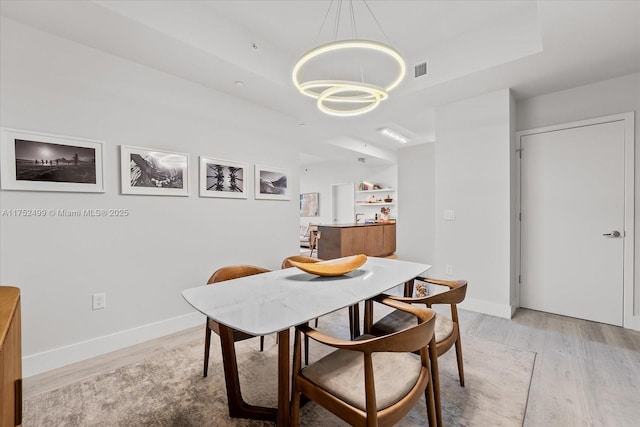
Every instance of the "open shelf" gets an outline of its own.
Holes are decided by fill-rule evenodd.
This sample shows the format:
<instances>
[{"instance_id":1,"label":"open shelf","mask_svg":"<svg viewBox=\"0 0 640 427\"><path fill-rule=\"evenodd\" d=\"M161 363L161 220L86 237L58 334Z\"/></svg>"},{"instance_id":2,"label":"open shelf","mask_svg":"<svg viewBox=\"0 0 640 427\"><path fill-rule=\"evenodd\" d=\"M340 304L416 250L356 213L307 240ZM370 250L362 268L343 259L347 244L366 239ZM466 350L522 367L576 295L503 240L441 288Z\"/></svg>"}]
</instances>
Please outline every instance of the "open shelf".
<instances>
[{"instance_id":1,"label":"open shelf","mask_svg":"<svg viewBox=\"0 0 640 427\"><path fill-rule=\"evenodd\" d=\"M366 190L357 190L356 193L371 193L388 192L392 192L396 191L392 188L386 188L384 189Z\"/></svg>"},{"instance_id":2,"label":"open shelf","mask_svg":"<svg viewBox=\"0 0 640 427\"><path fill-rule=\"evenodd\" d=\"M392 206L396 204L393 202L376 202L372 203L364 202L356 202L356 206Z\"/></svg>"}]
</instances>

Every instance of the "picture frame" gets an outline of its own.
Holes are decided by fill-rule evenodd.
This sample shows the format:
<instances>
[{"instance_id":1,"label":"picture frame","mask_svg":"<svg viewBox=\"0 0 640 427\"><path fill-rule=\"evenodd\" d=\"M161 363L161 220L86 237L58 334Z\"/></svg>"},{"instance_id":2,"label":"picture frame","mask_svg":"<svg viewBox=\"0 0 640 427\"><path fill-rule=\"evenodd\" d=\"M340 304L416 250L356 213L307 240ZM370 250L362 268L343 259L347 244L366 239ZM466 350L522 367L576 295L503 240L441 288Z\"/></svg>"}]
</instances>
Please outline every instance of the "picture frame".
<instances>
[{"instance_id":1,"label":"picture frame","mask_svg":"<svg viewBox=\"0 0 640 427\"><path fill-rule=\"evenodd\" d=\"M120 149L121 153L121 194L175 196L189 196L189 154L150 148L122 145Z\"/></svg>"},{"instance_id":2,"label":"picture frame","mask_svg":"<svg viewBox=\"0 0 640 427\"><path fill-rule=\"evenodd\" d=\"M278 200L290 200L291 198L289 183L290 170L275 167L260 165L256 164L254 177L255 183L254 189L255 195L255 199Z\"/></svg>"},{"instance_id":3,"label":"picture frame","mask_svg":"<svg viewBox=\"0 0 640 427\"><path fill-rule=\"evenodd\" d=\"M319 193L300 193L300 217L315 217L319 216Z\"/></svg>"},{"instance_id":4,"label":"picture frame","mask_svg":"<svg viewBox=\"0 0 640 427\"><path fill-rule=\"evenodd\" d=\"M0 187L4 190L44 191L65 192L87 192L104 193L103 145L101 141L69 136L57 135L18 129L0 128L0 162L1 166Z\"/></svg>"},{"instance_id":5,"label":"picture frame","mask_svg":"<svg viewBox=\"0 0 640 427\"><path fill-rule=\"evenodd\" d=\"M247 163L238 162L213 158L204 156L200 156L199 169L199 193L200 197L232 198L241 199L247 199L247 188L250 181L249 176L249 168Z\"/></svg>"}]
</instances>

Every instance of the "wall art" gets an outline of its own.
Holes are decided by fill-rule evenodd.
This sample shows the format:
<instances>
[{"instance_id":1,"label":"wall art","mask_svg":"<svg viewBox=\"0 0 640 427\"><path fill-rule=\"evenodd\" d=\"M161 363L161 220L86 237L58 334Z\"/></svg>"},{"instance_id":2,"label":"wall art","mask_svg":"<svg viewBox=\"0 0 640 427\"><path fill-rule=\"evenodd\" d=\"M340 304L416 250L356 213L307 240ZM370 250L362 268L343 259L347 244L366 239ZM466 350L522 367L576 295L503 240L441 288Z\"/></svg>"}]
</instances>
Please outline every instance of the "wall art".
<instances>
[{"instance_id":1,"label":"wall art","mask_svg":"<svg viewBox=\"0 0 640 427\"><path fill-rule=\"evenodd\" d=\"M189 172L188 168L189 162L189 154L179 153L156 149L128 146L122 145L121 150L121 188L123 194L158 195L189 196Z\"/></svg>"},{"instance_id":2,"label":"wall art","mask_svg":"<svg viewBox=\"0 0 640 427\"><path fill-rule=\"evenodd\" d=\"M1 128L1 189L13 190L80 192L104 192L103 171L103 144L99 141L67 136L56 135L13 129Z\"/></svg>"},{"instance_id":3,"label":"wall art","mask_svg":"<svg viewBox=\"0 0 640 427\"><path fill-rule=\"evenodd\" d=\"M290 174L288 170L269 166L255 165L255 198L258 199L285 200L290 200L289 175Z\"/></svg>"},{"instance_id":4,"label":"wall art","mask_svg":"<svg viewBox=\"0 0 640 427\"><path fill-rule=\"evenodd\" d=\"M247 185L249 181L248 176L249 169L247 163L242 163L200 156L200 197L240 198L247 199Z\"/></svg>"}]
</instances>

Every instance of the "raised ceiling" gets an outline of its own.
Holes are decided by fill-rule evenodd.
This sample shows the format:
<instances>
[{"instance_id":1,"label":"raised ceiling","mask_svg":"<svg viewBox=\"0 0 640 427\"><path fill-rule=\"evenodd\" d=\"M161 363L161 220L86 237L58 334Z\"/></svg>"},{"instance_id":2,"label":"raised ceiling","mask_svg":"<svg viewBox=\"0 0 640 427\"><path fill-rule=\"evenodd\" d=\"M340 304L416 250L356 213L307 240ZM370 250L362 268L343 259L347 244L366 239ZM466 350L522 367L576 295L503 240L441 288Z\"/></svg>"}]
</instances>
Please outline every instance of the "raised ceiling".
<instances>
[{"instance_id":1,"label":"raised ceiling","mask_svg":"<svg viewBox=\"0 0 640 427\"><path fill-rule=\"evenodd\" d=\"M369 5L387 36L387 40L359 0L353 0L358 36L390 43L405 56L408 66L407 78L378 109L364 116L344 118L326 116L317 110L312 100L298 94L291 83L291 68L300 55L315 45L333 40L333 31L319 32L330 1L223 1L51 1L2 1L0 12L7 17L81 43L143 64L272 109L289 118L292 127L304 123L301 161L305 163L326 160L352 162L359 157L366 157L369 165L392 163L401 145L380 135L378 129L388 126L409 135L412 145L435 140L434 108L440 105L502 88L511 88L516 98L534 96L640 71L640 1L368 1ZM414 79L413 65L427 61L428 74ZM346 31L340 38L349 37L350 27L342 25L339 32ZM328 27L334 26L332 14Z\"/></svg>"}]
</instances>

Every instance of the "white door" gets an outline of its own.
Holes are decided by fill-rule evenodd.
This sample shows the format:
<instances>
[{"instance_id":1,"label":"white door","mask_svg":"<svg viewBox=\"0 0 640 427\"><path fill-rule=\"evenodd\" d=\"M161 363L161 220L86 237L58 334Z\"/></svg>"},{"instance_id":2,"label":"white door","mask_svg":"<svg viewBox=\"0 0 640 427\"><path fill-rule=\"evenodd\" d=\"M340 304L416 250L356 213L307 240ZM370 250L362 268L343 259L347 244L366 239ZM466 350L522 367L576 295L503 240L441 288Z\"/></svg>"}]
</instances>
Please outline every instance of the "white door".
<instances>
[{"instance_id":1,"label":"white door","mask_svg":"<svg viewBox=\"0 0 640 427\"><path fill-rule=\"evenodd\" d=\"M333 212L332 220L334 224L341 224L352 223L355 221L354 216L355 202L354 183L349 183L347 184L336 184L332 185L332 214Z\"/></svg>"},{"instance_id":2,"label":"white door","mask_svg":"<svg viewBox=\"0 0 640 427\"><path fill-rule=\"evenodd\" d=\"M523 307L621 326L623 322L623 282L625 190L625 125L623 120L521 136L521 271L520 302Z\"/></svg>"}]
</instances>

